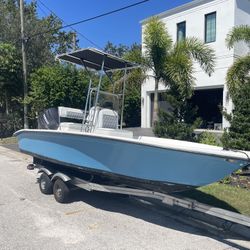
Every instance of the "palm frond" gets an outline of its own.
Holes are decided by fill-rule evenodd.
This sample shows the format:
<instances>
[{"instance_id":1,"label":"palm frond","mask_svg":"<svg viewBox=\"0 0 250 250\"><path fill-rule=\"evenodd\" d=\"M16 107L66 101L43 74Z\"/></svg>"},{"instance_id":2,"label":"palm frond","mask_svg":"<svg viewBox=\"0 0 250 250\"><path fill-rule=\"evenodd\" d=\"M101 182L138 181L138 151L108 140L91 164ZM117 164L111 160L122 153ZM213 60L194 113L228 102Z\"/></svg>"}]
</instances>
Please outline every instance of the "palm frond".
<instances>
[{"instance_id":1,"label":"palm frond","mask_svg":"<svg viewBox=\"0 0 250 250\"><path fill-rule=\"evenodd\" d=\"M244 41L245 42L249 45L250 45L250 26L248 25L241 25L233 28L228 34L226 38L226 44L229 49L231 49L234 45L236 43L240 41Z\"/></svg>"},{"instance_id":2,"label":"palm frond","mask_svg":"<svg viewBox=\"0 0 250 250\"><path fill-rule=\"evenodd\" d=\"M249 56L242 57L236 60L234 63L229 69L227 73L227 77L226 79L229 91L229 94L233 97L237 92L238 88L244 84L246 84L248 83L250 79L250 74L249 76L250 70L250 55L247 55Z\"/></svg>"},{"instance_id":3,"label":"palm frond","mask_svg":"<svg viewBox=\"0 0 250 250\"><path fill-rule=\"evenodd\" d=\"M215 53L213 49L207 45L197 38L193 37L191 37L177 43L176 44L174 48L176 52L174 53L183 53L188 55L189 57L198 62L202 69L209 75L210 75L214 72L215 58Z\"/></svg>"},{"instance_id":4,"label":"palm frond","mask_svg":"<svg viewBox=\"0 0 250 250\"><path fill-rule=\"evenodd\" d=\"M188 98L191 96L194 84L193 69L193 65L191 60L186 54L182 53L172 53L168 58L165 65L165 77L163 77L165 81L166 85L175 85L178 89L179 94L184 97ZM175 52L177 51L172 51Z\"/></svg>"}]
</instances>

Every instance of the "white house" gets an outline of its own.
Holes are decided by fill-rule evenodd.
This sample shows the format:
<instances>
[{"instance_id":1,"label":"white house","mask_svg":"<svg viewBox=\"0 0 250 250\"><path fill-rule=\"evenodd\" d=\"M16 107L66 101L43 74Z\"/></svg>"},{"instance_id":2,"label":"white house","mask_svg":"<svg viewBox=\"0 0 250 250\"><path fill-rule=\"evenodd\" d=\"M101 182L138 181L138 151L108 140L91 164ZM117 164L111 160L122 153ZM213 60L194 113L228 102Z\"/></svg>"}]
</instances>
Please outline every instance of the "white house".
<instances>
[{"instance_id":1,"label":"white house","mask_svg":"<svg viewBox=\"0 0 250 250\"><path fill-rule=\"evenodd\" d=\"M199 107L198 115L206 121L204 128L221 129L229 126L229 123L222 117L219 106L223 106L229 113L232 109L232 103L228 96L228 91L225 82L226 75L228 68L232 65L234 60L243 55L249 52L249 48L243 43L239 43L231 50L227 49L225 42L226 34L235 26L245 24L250 25L250 0L194 0L194 1L159 14L158 17L165 23L169 33L171 35L174 42L185 37L196 37L207 43L215 50L216 60L215 72L210 77L202 71L199 65L195 64L195 91L191 101ZM152 113L152 104L154 88L154 79L150 76L142 86L141 97L141 127L147 128L151 127ZM166 102L159 95L159 104L162 109L167 108ZM162 83L158 89L164 93L165 88ZM142 21L142 32L148 19ZM143 43L143 31L142 33L142 45Z\"/></svg>"}]
</instances>

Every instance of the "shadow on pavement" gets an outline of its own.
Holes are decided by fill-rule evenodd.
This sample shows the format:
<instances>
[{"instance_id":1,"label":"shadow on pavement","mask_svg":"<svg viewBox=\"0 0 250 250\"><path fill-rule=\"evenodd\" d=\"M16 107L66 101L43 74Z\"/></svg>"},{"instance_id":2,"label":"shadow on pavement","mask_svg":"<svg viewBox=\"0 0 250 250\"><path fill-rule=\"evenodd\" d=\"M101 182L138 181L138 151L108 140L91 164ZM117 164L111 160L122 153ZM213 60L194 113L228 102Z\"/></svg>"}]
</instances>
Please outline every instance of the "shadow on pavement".
<instances>
[{"instance_id":1,"label":"shadow on pavement","mask_svg":"<svg viewBox=\"0 0 250 250\"><path fill-rule=\"evenodd\" d=\"M171 213L175 214L166 208L168 214L166 215L157 212L157 204L155 204L156 209L152 210L146 207L136 203L132 201L128 195L110 194L111 193L98 192L94 191L90 192L80 189L77 190L73 190L71 194L71 198L70 202L80 201L88 204L96 208L116 213L120 213L134 217L160 226L165 227L184 232L209 237L226 244L236 248L244 250L249 248L247 248L240 246L236 243L227 240L228 237L223 237L223 235L215 236L209 233L205 230L198 229L189 225L181 224L181 222L171 218ZM234 239L243 239L238 237L233 236ZM162 210L162 206L158 208ZM232 238L231 234L230 236L231 240Z\"/></svg>"}]
</instances>

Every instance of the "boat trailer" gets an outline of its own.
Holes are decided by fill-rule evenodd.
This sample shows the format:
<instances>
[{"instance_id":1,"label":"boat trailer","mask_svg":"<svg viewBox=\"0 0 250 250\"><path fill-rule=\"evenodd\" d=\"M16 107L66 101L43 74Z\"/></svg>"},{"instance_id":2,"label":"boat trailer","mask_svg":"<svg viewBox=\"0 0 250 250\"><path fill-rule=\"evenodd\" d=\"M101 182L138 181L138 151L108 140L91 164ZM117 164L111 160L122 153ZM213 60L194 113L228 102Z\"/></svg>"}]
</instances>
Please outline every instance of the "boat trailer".
<instances>
[{"instance_id":1,"label":"boat trailer","mask_svg":"<svg viewBox=\"0 0 250 250\"><path fill-rule=\"evenodd\" d=\"M131 196L136 197L141 197L143 201L143 199L151 199L160 201L163 204L173 207L175 206L191 210L222 219L232 223L234 223L250 228L250 218L246 216L237 213L203 204L198 202L194 200L189 200L182 198L154 191L142 189L120 186L114 185L110 185L95 183L90 179L88 180L74 176L70 175L64 171L58 170L38 164L29 164L27 167L29 170L38 169L38 174L40 174L38 180L40 191L44 194L53 194L56 201L60 203L64 203L68 201L70 192L70 190L76 189L80 188L89 191L95 191L111 193L116 194L122 194Z\"/></svg>"}]
</instances>

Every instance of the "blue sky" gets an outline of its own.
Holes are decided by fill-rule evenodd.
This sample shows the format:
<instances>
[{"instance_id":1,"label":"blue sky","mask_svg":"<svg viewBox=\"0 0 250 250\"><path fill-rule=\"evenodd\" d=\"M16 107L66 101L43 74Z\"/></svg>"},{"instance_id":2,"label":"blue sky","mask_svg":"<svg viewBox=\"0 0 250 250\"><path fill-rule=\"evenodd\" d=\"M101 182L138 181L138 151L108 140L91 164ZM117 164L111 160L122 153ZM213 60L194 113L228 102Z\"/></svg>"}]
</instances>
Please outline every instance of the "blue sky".
<instances>
[{"instance_id":1,"label":"blue sky","mask_svg":"<svg viewBox=\"0 0 250 250\"><path fill-rule=\"evenodd\" d=\"M190 2L190 0L150 0L150 1L123 11L85 23L74 26L74 28L80 32L89 39L95 43L100 47L103 48L108 41L110 41L115 44L121 44L130 45L135 42L140 43L141 41L141 28L140 21L150 16L157 14L185 3ZM39 1L43 3L52 10L68 24L75 22L106 12L141 1L139 0L70 0L72 1L65 0L38 0L38 10L39 16L44 16L49 14L49 12ZM78 36L81 47L93 47L93 45L80 36Z\"/></svg>"}]
</instances>

